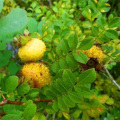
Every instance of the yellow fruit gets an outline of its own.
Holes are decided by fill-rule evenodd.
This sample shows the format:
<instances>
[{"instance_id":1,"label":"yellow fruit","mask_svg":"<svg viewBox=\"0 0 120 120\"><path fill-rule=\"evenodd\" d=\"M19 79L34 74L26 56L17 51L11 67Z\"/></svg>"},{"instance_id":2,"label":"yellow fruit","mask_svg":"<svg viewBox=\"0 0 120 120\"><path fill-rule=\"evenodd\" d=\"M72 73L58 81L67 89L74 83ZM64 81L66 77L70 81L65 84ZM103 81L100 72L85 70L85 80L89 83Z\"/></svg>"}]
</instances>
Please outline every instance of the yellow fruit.
<instances>
[{"instance_id":1,"label":"yellow fruit","mask_svg":"<svg viewBox=\"0 0 120 120\"><path fill-rule=\"evenodd\" d=\"M100 49L102 48L100 48L95 45L91 48L91 49L83 51L88 57L89 58L94 58L98 60L98 62L100 62L101 63L104 59L104 54L102 50Z\"/></svg>"},{"instance_id":2,"label":"yellow fruit","mask_svg":"<svg viewBox=\"0 0 120 120\"><path fill-rule=\"evenodd\" d=\"M19 47L18 54L18 55L23 62L34 61L40 60L44 54L45 50L46 52L46 47L43 41L36 38L32 38L28 43L20 48Z\"/></svg>"},{"instance_id":3,"label":"yellow fruit","mask_svg":"<svg viewBox=\"0 0 120 120\"><path fill-rule=\"evenodd\" d=\"M21 70L21 75L26 79L33 81L34 85L34 87L40 87L40 88L45 86L51 83L51 79L50 75L49 70L44 64L40 63L28 63L26 64L25 64Z\"/></svg>"}]
</instances>

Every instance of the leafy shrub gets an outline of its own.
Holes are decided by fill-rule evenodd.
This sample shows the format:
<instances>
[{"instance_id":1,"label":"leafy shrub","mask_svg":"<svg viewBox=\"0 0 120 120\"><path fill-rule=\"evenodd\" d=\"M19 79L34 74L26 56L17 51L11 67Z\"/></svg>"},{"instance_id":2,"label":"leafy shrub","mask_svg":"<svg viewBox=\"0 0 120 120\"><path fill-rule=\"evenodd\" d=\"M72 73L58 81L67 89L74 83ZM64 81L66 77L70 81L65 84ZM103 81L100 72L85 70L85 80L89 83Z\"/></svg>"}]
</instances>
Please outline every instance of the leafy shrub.
<instances>
[{"instance_id":1,"label":"leafy shrub","mask_svg":"<svg viewBox=\"0 0 120 120\"><path fill-rule=\"evenodd\" d=\"M115 81L111 76L110 73L115 77L112 71L114 67L120 60L120 56L118 28L120 25L120 18L108 13L110 9L110 5L108 0L75 0L77 1L72 0L48 1L46 5L44 1L32 0L16 2L19 6L25 8L14 8L5 18L3 12L4 8L3 4L3 0L0 0L0 11L2 16L0 19L0 95L0 111L1 120L44 120L48 119L49 120L53 119L58 120L72 119L76 120L107 119L119 119L119 91L118 93L119 85L119 75L116 77L118 84ZM45 64L50 71L51 79L51 84L44 84L47 85L41 88L36 86L31 82L38 82L37 80L32 78L38 78L33 71L34 65L33 61L28 61L33 64L30 70L24 72L30 74L29 80L22 78L23 82L20 82L21 78L21 71L24 65L29 63L20 60L18 54L18 50L29 42L33 37L41 40L46 44L46 51L43 57L34 62ZM36 71L37 75L45 76L42 72L46 72L45 69L40 73ZM101 53L104 58L100 58ZM117 87L111 82L113 82L117 85ZM93 47L94 49L90 52Z\"/></svg>"}]
</instances>

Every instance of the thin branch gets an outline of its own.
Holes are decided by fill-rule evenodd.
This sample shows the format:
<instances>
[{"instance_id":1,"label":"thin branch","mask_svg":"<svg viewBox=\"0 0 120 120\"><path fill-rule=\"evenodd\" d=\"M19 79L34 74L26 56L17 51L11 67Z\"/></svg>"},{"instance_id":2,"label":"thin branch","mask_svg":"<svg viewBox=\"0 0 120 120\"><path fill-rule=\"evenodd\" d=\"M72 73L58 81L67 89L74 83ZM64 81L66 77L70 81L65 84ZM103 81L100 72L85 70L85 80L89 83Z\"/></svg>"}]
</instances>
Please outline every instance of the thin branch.
<instances>
[{"instance_id":1,"label":"thin branch","mask_svg":"<svg viewBox=\"0 0 120 120\"><path fill-rule=\"evenodd\" d=\"M48 0L50 8L52 5L52 1L50 0Z\"/></svg>"},{"instance_id":2,"label":"thin branch","mask_svg":"<svg viewBox=\"0 0 120 120\"><path fill-rule=\"evenodd\" d=\"M39 61L47 65L51 65L51 64L45 61L41 60Z\"/></svg>"},{"instance_id":3,"label":"thin branch","mask_svg":"<svg viewBox=\"0 0 120 120\"><path fill-rule=\"evenodd\" d=\"M0 102L0 106L2 106L6 104L10 104L21 105L25 105L27 103L23 102L15 101L7 100L3 94L2 93L3 101ZM52 102L52 100L50 99L42 99L38 98L40 99L33 101L33 103L44 102Z\"/></svg>"},{"instance_id":4,"label":"thin branch","mask_svg":"<svg viewBox=\"0 0 120 120\"><path fill-rule=\"evenodd\" d=\"M7 114L4 112L0 112L0 119L4 116Z\"/></svg>"},{"instance_id":5,"label":"thin branch","mask_svg":"<svg viewBox=\"0 0 120 120\"><path fill-rule=\"evenodd\" d=\"M103 66L103 68L107 74L109 78L118 88L120 91L120 87L111 75L109 71L107 70L106 66Z\"/></svg>"},{"instance_id":6,"label":"thin branch","mask_svg":"<svg viewBox=\"0 0 120 120\"><path fill-rule=\"evenodd\" d=\"M55 114L53 114L52 119L53 120L55 120Z\"/></svg>"},{"instance_id":7,"label":"thin branch","mask_svg":"<svg viewBox=\"0 0 120 120\"><path fill-rule=\"evenodd\" d=\"M118 35L120 36L120 31L118 31Z\"/></svg>"},{"instance_id":8,"label":"thin branch","mask_svg":"<svg viewBox=\"0 0 120 120\"><path fill-rule=\"evenodd\" d=\"M33 103L44 102L52 102L54 100L50 99L43 99L39 98L38 100L34 101L33 102Z\"/></svg>"},{"instance_id":9,"label":"thin branch","mask_svg":"<svg viewBox=\"0 0 120 120\"><path fill-rule=\"evenodd\" d=\"M47 120L49 118L49 114L47 114L46 117Z\"/></svg>"}]
</instances>

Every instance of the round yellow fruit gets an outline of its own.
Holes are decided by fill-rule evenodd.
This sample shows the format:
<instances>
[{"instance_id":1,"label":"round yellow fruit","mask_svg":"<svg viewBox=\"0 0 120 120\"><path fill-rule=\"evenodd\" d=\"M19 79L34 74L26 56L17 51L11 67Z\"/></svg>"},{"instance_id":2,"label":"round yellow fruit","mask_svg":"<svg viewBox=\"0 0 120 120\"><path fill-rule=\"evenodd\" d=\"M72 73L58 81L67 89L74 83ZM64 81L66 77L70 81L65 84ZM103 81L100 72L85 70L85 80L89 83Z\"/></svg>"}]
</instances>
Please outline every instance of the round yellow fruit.
<instances>
[{"instance_id":1,"label":"round yellow fruit","mask_svg":"<svg viewBox=\"0 0 120 120\"><path fill-rule=\"evenodd\" d=\"M104 59L104 54L101 48L96 46L95 44L91 49L83 51L88 57L89 58L94 58L98 60L98 62L100 62L101 63Z\"/></svg>"},{"instance_id":2,"label":"round yellow fruit","mask_svg":"<svg viewBox=\"0 0 120 120\"><path fill-rule=\"evenodd\" d=\"M50 75L49 70L44 64L40 63L29 63L25 64L21 70L21 74L23 78L24 77L26 79L33 81L34 85L34 87L40 87L41 88L51 83L51 79Z\"/></svg>"},{"instance_id":3,"label":"round yellow fruit","mask_svg":"<svg viewBox=\"0 0 120 120\"><path fill-rule=\"evenodd\" d=\"M32 38L28 43L20 48L19 47L18 54L18 55L23 62L26 62L33 61L31 62L39 60L43 57L45 50L46 52L46 47L44 42L43 41L36 38Z\"/></svg>"}]
</instances>

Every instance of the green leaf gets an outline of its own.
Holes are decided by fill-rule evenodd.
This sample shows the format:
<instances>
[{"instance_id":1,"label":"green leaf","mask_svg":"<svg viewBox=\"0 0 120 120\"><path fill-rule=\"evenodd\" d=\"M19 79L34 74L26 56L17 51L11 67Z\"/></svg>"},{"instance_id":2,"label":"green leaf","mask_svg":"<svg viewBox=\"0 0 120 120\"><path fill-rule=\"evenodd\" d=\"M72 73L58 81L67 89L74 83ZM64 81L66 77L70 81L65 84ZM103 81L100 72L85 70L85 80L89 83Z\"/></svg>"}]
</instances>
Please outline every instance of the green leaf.
<instances>
[{"instance_id":1,"label":"green leaf","mask_svg":"<svg viewBox=\"0 0 120 120\"><path fill-rule=\"evenodd\" d=\"M21 116L18 114L9 114L4 116L0 119L3 120L21 120L21 118L22 114Z\"/></svg>"},{"instance_id":2,"label":"green leaf","mask_svg":"<svg viewBox=\"0 0 120 120\"><path fill-rule=\"evenodd\" d=\"M21 84L18 88L17 91L20 96L24 96L24 94L28 93L30 89L30 86L26 83Z\"/></svg>"},{"instance_id":3,"label":"green leaf","mask_svg":"<svg viewBox=\"0 0 120 120\"><path fill-rule=\"evenodd\" d=\"M12 10L7 16L0 19L0 36L5 35L12 33L13 33L17 32L23 28L24 28L28 21L27 16L27 14L25 10L18 8L14 9L12 9Z\"/></svg>"},{"instance_id":4,"label":"green leaf","mask_svg":"<svg viewBox=\"0 0 120 120\"><path fill-rule=\"evenodd\" d=\"M5 80L5 87L8 92L11 92L15 90L18 85L18 79L20 79L16 76L10 76L9 78Z\"/></svg>"},{"instance_id":5,"label":"green leaf","mask_svg":"<svg viewBox=\"0 0 120 120\"><path fill-rule=\"evenodd\" d=\"M83 86L79 84L75 87L75 90L78 94L82 96L82 98L85 97L83 98L88 98L92 97L94 93L90 91L90 90L87 86Z\"/></svg>"},{"instance_id":6,"label":"green leaf","mask_svg":"<svg viewBox=\"0 0 120 120\"><path fill-rule=\"evenodd\" d=\"M63 96L62 98L64 102L67 106L67 107L71 108L76 106L75 105L73 101L71 100L69 96Z\"/></svg>"},{"instance_id":7,"label":"green leaf","mask_svg":"<svg viewBox=\"0 0 120 120\"><path fill-rule=\"evenodd\" d=\"M96 35L100 34L99 33L99 28L96 26L92 26L92 32Z\"/></svg>"},{"instance_id":8,"label":"green leaf","mask_svg":"<svg viewBox=\"0 0 120 120\"><path fill-rule=\"evenodd\" d=\"M66 92L67 92L67 90L62 82L62 80L58 78L56 81L56 85L57 89L59 89L62 94Z\"/></svg>"},{"instance_id":9,"label":"green leaf","mask_svg":"<svg viewBox=\"0 0 120 120\"><path fill-rule=\"evenodd\" d=\"M55 20L54 23L55 26L62 26L63 24L61 20Z\"/></svg>"},{"instance_id":10,"label":"green leaf","mask_svg":"<svg viewBox=\"0 0 120 120\"><path fill-rule=\"evenodd\" d=\"M18 70L17 64L14 62L10 62L10 63L8 67L8 72L12 75L16 74Z\"/></svg>"},{"instance_id":11,"label":"green leaf","mask_svg":"<svg viewBox=\"0 0 120 120\"><path fill-rule=\"evenodd\" d=\"M58 8L56 7L54 7L52 8L55 13L58 13Z\"/></svg>"},{"instance_id":12,"label":"green leaf","mask_svg":"<svg viewBox=\"0 0 120 120\"><path fill-rule=\"evenodd\" d=\"M42 30L43 26L45 23L45 21L40 21L38 25L38 31L40 34L41 36L42 34Z\"/></svg>"},{"instance_id":13,"label":"green leaf","mask_svg":"<svg viewBox=\"0 0 120 120\"><path fill-rule=\"evenodd\" d=\"M104 32L105 36L111 39L119 38L118 37L118 32L115 30L110 29L108 30L107 30Z\"/></svg>"},{"instance_id":14,"label":"green leaf","mask_svg":"<svg viewBox=\"0 0 120 120\"><path fill-rule=\"evenodd\" d=\"M1 13L3 6L3 0L0 0L0 13Z\"/></svg>"},{"instance_id":15,"label":"green leaf","mask_svg":"<svg viewBox=\"0 0 120 120\"><path fill-rule=\"evenodd\" d=\"M115 104L114 103L114 99L113 98L109 98L106 102L106 104L111 105Z\"/></svg>"},{"instance_id":16,"label":"green leaf","mask_svg":"<svg viewBox=\"0 0 120 120\"><path fill-rule=\"evenodd\" d=\"M70 34L70 36L68 42L69 47L73 50L76 49L78 42L78 38L76 34Z\"/></svg>"},{"instance_id":17,"label":"green leaf","mask_svg":"<svg viewBox=\"0 0 120 120\"><path fill-rule=\"evenodd\" d=\"M76 79L72 72L69 70L65 70L63 73L62 79L63 77L63 83L66 88L67 89L68 89L74 86L74 85L76 81Z\"/></svg>"},{"instance_id":18,"label":"green leaf","mask_svg":"<svg viewBox=\"0 0 120 120\"><path fill-rule=\"evenodd\" d=\"M79 84L80 85L89 84L93 82L96 78L96 73L94 69L90 69L88 70L87 70L81 73L79 77L79 82L78 80Z\"/></svg>"},{"instance_id":19,"label":"green leaf","mask_svg":"<svg viewBox=\"0 0 120 120\"><path fill-rule=\"evenodd\" d=\"M69 66L69 67L74 68L77 66L77 63L73 56L74 55L67 55L66 57L66 61Z\"/></svg>"},{"instance_id":20,"label":"green leaf","mask_svg":"<svg viewBox=\"0 0 120 120\"><path fill-rule=\"evenodd\" d=\"M32 117L32 120L47 120L46 116L42 113L37 113L39 114L35 116L38 116L38 119L33 119Z\"/></svg>"},{"instance_id":21,"label":"green leaf","mask_svg":"<svg viewBox=\"0 0 120 120\"><path fill-rule=\"evenodd\" d=\"M61 40L60 44L61 50L62 48L63 53L68 53L69 49L68 41L66 40Z\"/></svg>"},{"instance_id":22,"label":"green leaf","mask_svg":"<svg viewBox=\"0 0 120 120\"><path fill-rule=\"evenodd\" d=\"M75 22L73 20L69 19L67 19L64 24L65 26L69 26L73 24Z\"/></svg>"},{"instance_id":23,"label":"green leaf","mask_svg":"<svg viewBox=\"0 0 120 120\"><path fill-rule=\"evenodd\" d=\"M28 28L28 29L30 33L37 32L37 21L33 18L29 18L28 25L27 24Z\"/></svg>"},{"instance_id":24,"label":"green leaf","mask_svg":"<svg viewBox=\"0 0 120 120\"><path fill-rule=\"evenodd\" d=\"M33 98L38 96L39 92L39 90L35 88L34 88L30 89L30 90L27 95L28 97Z\"/></svg>"},{"instance_id":25,"label":"green leaf","mask_svg":"<svg viewBox=\"0 0 120 120\"><path fill-rule=\"evenodd\" d=\"M56 73L57 71L58 73L59 67L60 69L59 62L58 61L57 61L53 63L51 67L51 70Z\"/></svg>"},{"instance_id":26,"label":"green leaf","mask_svg":"<svg viewBox=\"0 0 120 120\"><path fill-rule=\"evenodd\" d=\"M65 104L63 100L61 99L63 98L59 98L58 101L58 106L61 110L66 111L68 107L67 108L67 104Z\"/></svg>"},{"instance_id":27,"label":"green leaf","mask_svg":"<svg viewBox=\"0 0 120 120\"><path fill-rule=\"evenodd\" d=\"M55 111L58 111L59 110L57 101L54 101L52 107Z\"/></svg>"},{"instance_id":28,"label":"green leaf","mask_svg":"<svg viewBox=\"0 0 120 120\"><path fill-rule=\"evenodd\" d=\"M83 16L90 20L91 20L91 11L87 6L82 13Z\"/></svg>"},{"instance_id":29,"label":"green leaf","mask_svg":"<svg viewBox=\"0 0 120 120\"><path fill-rule=\"evenodd\" d=\"M92 25L90 21L83 21L82 24L83 28L88 28L92 27Z\"/></svg>"},{"instance_id":30,"label":"green leaf","mask_svg":"<svg viewBox=\"0 0 120 120\"><path fill-rule=\"evenodd\" d=\"M82 110L76 110L76 111L72 113L73 118L79 118L79 117L82 112Z\"/></svg>"},{"instance_id":31,"label":"green leaf","mask_svg":"<svg viewBox=\"0 0 120 120\"><path fill-rule=\"evenodd\" d=\"M8 50L4 51L6 52L0 52L0 67L2 67L8 64L9 62L10 57L12 56L12 52Z\"/></svg>"},{"instance_id":32,"label":"green leaf","mask_svg":"<svg viewBox=\"0 0 120 120\"><path fill-rule=\"evenodd\" d=\"M110 28L112 28L120 26L120 18L118 17L116 17L112 19L108 24Z\"/></svg>"},{"instance_id":33,"label":"green leaf","mask_svg":"<svg viewBox=\"0 0 120 120\"><path fill-rule=\"evenodd\" d=\"M29 104L28 104L24 110L23 115L25 119L26 120L31 120L34 115L35 115L36 111L36 105L31 103Z\"/></svg>"},{"instance_id":34,"label":"green leaf","mask_svg":"<svg viewBox=\"0 0 120 120\"><path fill-rule=\"evenodd\" d=\"M82 41L79 46L79 49L82 50L87 50L91 48L94 44L94 39L92 38L86 38L83 40Z\"/></svg>"},{"instance_id":35,"label":"green leaf","mask_svg":"<svg viewBox=\"0 0 120 120\"><path fill-rule=\"evenodd\" d=\"M107 24L106 19L105 17L101 17L97 19L96 22L99 28L104 29L105 25Z\"/></svg>"},{"instance_id":36,"label":"green leaf","mask_svg":"<svg viewBox=\"0 0 120 120\"><path fill-rule=\"evenodd\" d=\"M69 96L72 101L76 103L80 103L82 101L82 97L80 93L79 95L78 93L73 91L73 92L68 93Z\"/></svg>"},{"instance_id":37,"label":"green leaf","mask_svg":"<svg viewBox=\"0 0 120 120\"><path fill-rule=\"evenodd\" d=\"M74 53L73 55L76 61L77 61L81 63L86 64L88 60L88 57L86 56L87 55L81 52L78 53Z\"/></svg>"}]
</instances>

